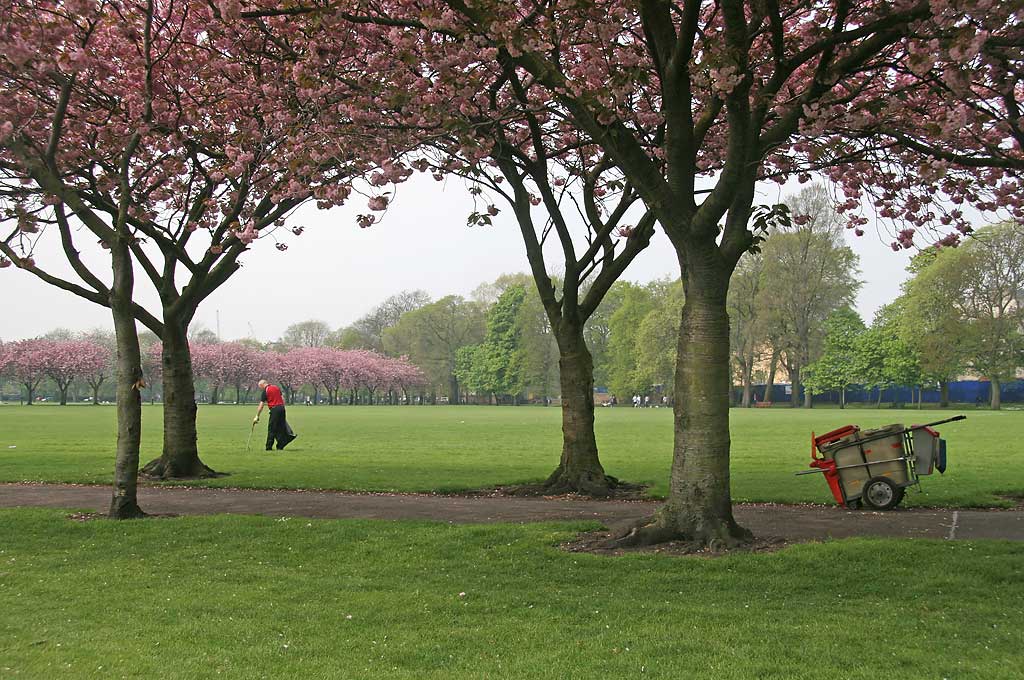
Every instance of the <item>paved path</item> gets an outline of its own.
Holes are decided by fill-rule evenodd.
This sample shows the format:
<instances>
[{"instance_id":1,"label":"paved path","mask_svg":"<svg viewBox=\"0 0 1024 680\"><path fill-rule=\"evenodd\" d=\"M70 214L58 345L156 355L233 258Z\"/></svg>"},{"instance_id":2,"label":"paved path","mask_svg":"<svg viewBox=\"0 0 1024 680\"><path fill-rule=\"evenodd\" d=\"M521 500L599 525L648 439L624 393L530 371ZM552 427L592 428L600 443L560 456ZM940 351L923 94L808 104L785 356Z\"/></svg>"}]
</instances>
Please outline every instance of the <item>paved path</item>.
<instances>
[{"instance_id":1,"label":"paved path","mask_svg":"<svg viewBox=\"0 0 1024 680\"><path fill-rule=\"evenodd\" d=\"M413 494L362 494L326 491L280 491L165 487L146 486L139 489L140 504L147 512L189 515L219 514L223 513L322 518L407 519L432 520L459 523L492 522L527 522L561 520L597 520L609 526L647 516L659 506L654 501L620 501ZM954 539L1000 539L1024 541L1024 511L915 509L886 512L847 511L833 506L753 504L737 504L733 510L738 522L760 536L799 541L865 536ZM0 507L36 506L105 511L110 501L111 487L45 484L0 484Z\"/></svg>"}]
</instances>

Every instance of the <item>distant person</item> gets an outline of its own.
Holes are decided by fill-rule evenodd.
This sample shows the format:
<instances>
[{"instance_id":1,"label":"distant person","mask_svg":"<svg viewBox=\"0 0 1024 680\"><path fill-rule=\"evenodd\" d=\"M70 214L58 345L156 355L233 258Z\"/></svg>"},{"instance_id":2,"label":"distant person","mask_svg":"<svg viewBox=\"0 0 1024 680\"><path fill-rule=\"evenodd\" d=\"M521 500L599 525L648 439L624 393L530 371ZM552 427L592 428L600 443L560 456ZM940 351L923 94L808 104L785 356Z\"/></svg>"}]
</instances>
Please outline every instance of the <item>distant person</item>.
<instances>
[{"instance_id":1,"label":"distant person","mask_svg":"<svg viewBox=\"0 0 1024 680\"><path fill-rule=\"evenodd\" d=\"M644 399L644 405L645 409L650 407L650 396L645 394Z\"/></svg>"},{"instance_id":2,"label":"distant person","mask_svg":"<svg viewBox=\"0 0 1024 680\"><path fill-rule=\"evenodd\" d=\"M270 452L275 441L277 450L282 450L297 437L287 423L285 406L281 391L277 386L270 384L262 378L258 384L261 390L259 407L252 423L256 424L265 405L269 410L268 433L266 443L266 450Z\"/></svg>"},{"instance_id":3,"label":"distant person","mask_svg":"<svg viewBox=\"0 0 1024 680\"><path fill-rule=\"evenodd\" d=\"M976 395L975 403L975 407L979 409L982 404L982 398L980 394Z\"/></svg>"}]
</instances>

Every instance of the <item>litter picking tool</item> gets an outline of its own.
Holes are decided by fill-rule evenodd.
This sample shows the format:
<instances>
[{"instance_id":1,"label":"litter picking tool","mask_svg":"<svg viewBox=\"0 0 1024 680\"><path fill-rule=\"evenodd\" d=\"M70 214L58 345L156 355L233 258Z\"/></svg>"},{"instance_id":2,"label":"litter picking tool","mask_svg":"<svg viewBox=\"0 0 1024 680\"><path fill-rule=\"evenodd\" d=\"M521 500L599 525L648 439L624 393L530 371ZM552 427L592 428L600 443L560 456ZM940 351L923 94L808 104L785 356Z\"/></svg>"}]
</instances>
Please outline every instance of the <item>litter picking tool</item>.
<instances>
[{"instance_id":1,"label":"litter picking tool","mask_svg":"<svg viewBox=\"0 0 1024 680\"><path fill-rule=\"evenodd\" d=\"M257 422L255 419L252 424L248 438L247 437L246 452L248 453L250 449L251 440L254 430L255 426Z\"/></svg>"},{"instance_id":2,"label":"litter picking tool","mask_svg":"<svg viewBox=\"0 0 1024 680\"><path fill-rule=\"evenodd\" d=\"M905 426L899 423L874 430L862 431L857 425L848 425L819 436L811 435L811 469L795 472L796 476L822 472L837 503L848 508L858 508L862 505L874 510L890 510L901 502L908 487L916 486L920 492L920 477L932 474L935 469L944 474L947 466L946 441L940 438L934 426L966 419L964 414L923 425Z\"/></svg>"}]
</instances>

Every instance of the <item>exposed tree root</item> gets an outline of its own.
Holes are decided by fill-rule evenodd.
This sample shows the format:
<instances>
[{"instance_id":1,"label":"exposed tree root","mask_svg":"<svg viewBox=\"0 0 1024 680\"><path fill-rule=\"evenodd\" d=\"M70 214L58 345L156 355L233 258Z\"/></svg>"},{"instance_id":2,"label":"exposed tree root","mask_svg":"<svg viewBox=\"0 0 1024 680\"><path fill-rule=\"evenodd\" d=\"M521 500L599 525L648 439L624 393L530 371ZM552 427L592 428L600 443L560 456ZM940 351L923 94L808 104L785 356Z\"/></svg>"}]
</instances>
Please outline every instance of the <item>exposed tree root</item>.
<instances>
[{"instance_id":1,"label":"exposed tree root","mask_svg":"<svg viewBox=\"0 0 1024 680\"><path fill-rule=\"evenodd\" d=\"M175 468L172 462L163 457L159 457L150 462L140 469L140 476L150 479L200 479L227 476L228 473L222 473L213 470L197 459L188 469L183 470Z\"/></svg>"},{"instance_id":2,"label":"exposed tree root","mask_svg":"<svg viewBox=\"0 0 1024 680\"><path fill-rule=\"evenodd\" d=\"M542 484L523 485L504 489L509 495L520 496L544 496L577 495L595 498L640 498L645 486L621 481L615 477L598 472L584 471L574 474L564 472L560 467Z\"/></svg>"},{"instance_id":3,"label":"exposed tree root","mask_svg":"<svg viewBox=\"0 0 1024 680\"><path fill-rule=\"evenodd\" d=\"M110 509L107 517L110 519L119 520L138 519L147 517L147 514L140 508L136 502L121 498L115 497L112 501Z\"/></svg>"},{"instance_id":4,"label":"exposed tree root","mask_svg":"<svg viewBox=\"0 0 1024 680\"><path fill-rule=\"evenodd\" d=\"M652 546L671 542L689 544L695 551L706 550L717 553L749 546L753 541L753 533L737 524L731 518L711 521L705 520L689 522L684 526L666 511L662 510L655 515L624 526L600 543L600 547L606 549L616 549Z\"/></svg>"},{"instance_id":5,"label":"exposed tree root","mask_svg":"<svg viewBox=\"0 0 1024 680\"><path fill-rule=\"evenodd\" d=\"M600 471L585 470L577 471L568 471L558 467L549 477L543 485L546 495L560 495L570 493L575 493L588 496L605 497L612 495L619 484L619 480Z\"/></svg>"}]
</instances>

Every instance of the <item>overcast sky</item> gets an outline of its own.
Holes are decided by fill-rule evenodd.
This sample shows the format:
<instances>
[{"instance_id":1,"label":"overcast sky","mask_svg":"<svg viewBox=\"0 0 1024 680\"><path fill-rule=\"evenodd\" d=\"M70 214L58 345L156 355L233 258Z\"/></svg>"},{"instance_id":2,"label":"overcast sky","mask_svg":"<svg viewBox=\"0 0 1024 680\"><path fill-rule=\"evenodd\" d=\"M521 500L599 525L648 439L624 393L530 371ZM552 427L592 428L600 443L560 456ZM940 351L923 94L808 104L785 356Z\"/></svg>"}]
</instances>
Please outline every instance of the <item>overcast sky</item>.
<instances>
[{"instance_id":1,"label":"overcast sky","mask_svg":"<svg viewBox=\"0 0 1024 680\"><path fill-rule=\"evenodd\" d=\"M282 238L290 247L283 253L261 239L242 259L244 267L201 305L192 328L218 329L223 340L252 336L264 341L278 338L289 324L308 319L321 319L334 328L350 324L391 294L410 289L425 289L434 299L449 294L468 295L480 284L504 273L528 271L522 240L510 210L504 210L489 227L466 227L466 217L473 207L465 188L458 180L443 184L420 175L398 189L396 200L381 224L363 230L355 225L354 215L366 211L365 200L355 199L350 205L324 212L306 206L288 224L307 226L302 236ZM112 327L109 311L41 282L28 273L12 267L0 270L0 339L9 340L36 336L58 327L80 330ZM909 256L889 249L890 236L871 229L860 239L847 231L848 242L860 257L861 277L865 282L857 301L857 309L868 323L877 308L897 296ZM674 255L665 235L660 230L650 246L632 264L623 278L639 282L680 274ZM34 256L39 265L66 273L58 243L43 243ZM83 247L83 253L97 272L109 270L109 261L100 250ZM147 279L137 270L135 283L142 300L158 313ZM773 202L782 198L774 189L758 201Z\"/></svg>"}]
</instances>

